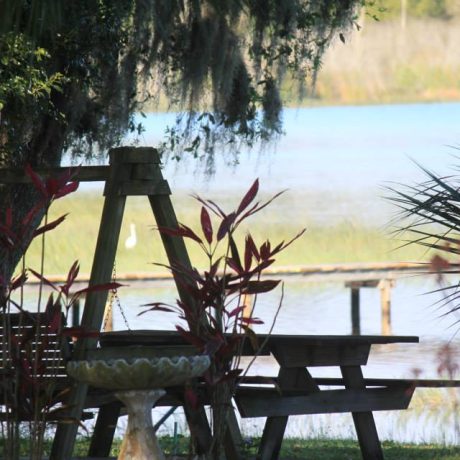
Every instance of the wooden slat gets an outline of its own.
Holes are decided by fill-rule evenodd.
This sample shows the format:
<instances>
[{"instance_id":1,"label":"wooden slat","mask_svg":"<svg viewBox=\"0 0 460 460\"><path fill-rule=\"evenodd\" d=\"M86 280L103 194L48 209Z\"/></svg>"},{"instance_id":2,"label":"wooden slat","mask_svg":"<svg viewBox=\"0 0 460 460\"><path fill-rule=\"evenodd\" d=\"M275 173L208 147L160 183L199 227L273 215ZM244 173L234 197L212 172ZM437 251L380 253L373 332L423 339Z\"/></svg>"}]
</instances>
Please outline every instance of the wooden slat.
<instances>
[{"instance_id":1,"label":"wooden slat","mask_svg":"<svg viewBox=\"0 0 460 460\"><path fill-rule=\"evenodd\" d=\"M117 424L118 419L122 405L120 401L114 401L101 407L100 407L98 415L91 440L90 446L87 454L92 457L108 457L110 453L112 443Z\"/></svg>"},{"instance_id":2,"label":"wooden slat","mask_svg":"<svg viewBox=\"0 0 460 460\"><path fill-rule=\"evenodd\" d=\"M265 424L258 452L258 458L262 460L276 460L279 455L284 434L287 424L289 414L281 414L281 416L277 415L268 417ZM276 390L279 396L279 391L283 394L295 391L300 391L310 393L315 393L320 390L313 380L310 374L306 368L289 368L281 367L279 371Z\"/></svg>"},{"instance_id":3,"label":"wooden slat","mask_svg":"<svg viewBox=\"0 0 460 460\"><path fill-rule=\"evenodd\" d=\"M352 409L352 415L362 455L364 460L383 460L383 454L374 419L372 411L378 409L373 406L361 409ZM353 391L370 391L374 392L379 391L387 391L384 389L364 390L365 386L362 370L359 366L354 366L346 367L342 366L341 371L348 392ZM400 397L407 399L407 405L401 408L406 408L410 401L413 391L408 388L402 388L402 394ZM389 391L401 391L397 386ZM396 395L390 402L394 403L397 400Z\"/></svg>"},{"instance_id":4,"label":"wooden slat","mask_svg":"<svg viewBox=\"0 0 460 460\"><path fill-rule=\"evenodd\" d=\"M75 174L72 179L74 180L85 182L100 181L105 181L109 176L109 166L84 166L86 167L75 168L71 168L75 170ZM0 183L3 184L26 183L31 183L31 180L29 176L25 174L24 170L4 169L0 169ZM56 177L68 171L70 167L56 167L52 168L41 168L34 171L44 178Z\"/></svg>"},{"instance_id":5,"label":"wooden slat","mask_svg":"<svg viewBox=\"0 0 460 460\"><path fill-rule=\"evenodd\" d=\"M124 176L129 167L118 162L117 150L115 149L110 152L111 161L113 165L110 170L110 176L106 186L106 197L104 203L100 227L95 252L91 274L90 286L110 282L116 253L125 205L126 197L117 195L118 185L120 181L120 176ZM102 324L107 296L107 291L94 291L87 294L81 323L84 328L99 330ZM51 455L55 460L66 460L71 456L78 428L78 424L58 424L52 448ZM82 411L89 386L82 383L75 383L69 398L68 404L70 408L69 412L71 416L78 419ZM79 339L74 350L74 359L85 359L87 349L95 347L96 343L95 339Z\"/></svg>"},{"instance_id":6,"label":"wooden slat","mask_svg":"<svg viewBox=\"0 0 460 460\"><path fill-rule=\"evenodd\" d=\"M348 346L380 344L401 343L419 343L419 338L415 336L378 336L364 335L360 336L344 335L297 335L273 334L268 337L266 348L269 349L275 345L298 346L298 347L323 346ZM100 341L102 345L119 345L123 344L154 345L177 344L184 343L183 339L177 331L165 330L137 330L135 331L115 331L101 334ZM260 343L264 343L267 338L267 334L257 334Z\"/></svg>"},{"instance_id":7,"label":"wooden slat","mask_svg":"<svg viewBox=\"0 0 460 460\"><path fill-rule=\"evenodd\" d=\"M133 147L125 146L112 149L109 153L112 152L116 152L116 160L118 164L153 164L160 165L160 158L157 149L150 147Z\"/></svg>"},{"instance_id":8,"label":"wooden slat","mask_svg":"<svg viewBox=\"0 0 460 460\"><path fill-rule=\"evenodd\" d=\"M275 417L269 417L266 421L259 448L257 458L259 460L277 460L281 449L282 441L288 418L279 416Z\"/></svg>"},{"instance_id":9,"label":"wooden slat","mask_svg":"<svg viewBox=\"0 0 460 460\"><path fill-rule=\"evenodd\" d=\"M131 181L126 183L121 184L119 192L120 195L134 196L157 195L170 195L170 189L168 183L164 181L157 183L153 183L149 181Z\"/></svg>"},{"instance_id":10,"label":"wooden slat","mask_svg":"<svg viewBox=\"0 0 460 460\"><path fill-rule=\"evenodd\" d=\"M374 388L369 389L325 390L313 394L302 396L281 396L274 389L256 388L240 388L235 398L239 410L242 417L273 417L308 414L359 412L387 410L399 410L407 408L411 398L411 392L405 387Z\"/></svg>"},{"instance_id":11,"label":"wooden slat","mask_svg":"<svg viewBox=\"0 0 460 460\"><path fill-rule=\"evenodd\" d=\"M342 365L366 365L370 350L370 344L365 344L351 345L345 344L341 347L335 345L313 345L305 346L301 340L297 340L277 342L273 339L270 344L272 344L271 351L280 365L286 367L290 368L310 366L331 366L339 364Z\"/></svg>"},{"instance_id":12,"label":"wooden slat","mask_svg":"<svg viewBox=\"0 0 460 460\"><path fill-rule=\"evenodd\" d=\"M434 379L398 379L376 378L364 378L363 380L366 387L377 387L400 386L428 388L460 387L460 380ZM239 379L240 385L253 385L257 384L274 386L273 385L277 384L277 377L272 377L260 376L246 376ZM313 377L314 381L317 385L324 386L345 386L344 379L339 377Z\"/></svg>"}]
</instances>

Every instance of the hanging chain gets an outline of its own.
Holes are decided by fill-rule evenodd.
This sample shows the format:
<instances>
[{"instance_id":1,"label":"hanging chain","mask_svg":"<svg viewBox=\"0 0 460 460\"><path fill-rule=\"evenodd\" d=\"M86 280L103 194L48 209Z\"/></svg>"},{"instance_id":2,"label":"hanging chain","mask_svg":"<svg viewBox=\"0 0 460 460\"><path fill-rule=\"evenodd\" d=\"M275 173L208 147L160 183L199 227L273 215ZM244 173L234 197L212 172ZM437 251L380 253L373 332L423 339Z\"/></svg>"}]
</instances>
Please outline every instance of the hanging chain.
<instances>
[{"instance_id":1,"label":"hanging chain","mask_svg":"<svg viewBox=\"0 0 460 460\"><path fill-rule=\"evenodd\" d=\"M111 312L113 316L113 304L115 303L124 321L127 330L131 330L125 313L122 307L118 294L117 289L113 288L110 293L110 297L108 305L107 314L106 314L103 327L105 331ZM112 282L116 282L117 275L116 270L116 264L114 263L112 275Z\"/></svg>"}]
</instances>

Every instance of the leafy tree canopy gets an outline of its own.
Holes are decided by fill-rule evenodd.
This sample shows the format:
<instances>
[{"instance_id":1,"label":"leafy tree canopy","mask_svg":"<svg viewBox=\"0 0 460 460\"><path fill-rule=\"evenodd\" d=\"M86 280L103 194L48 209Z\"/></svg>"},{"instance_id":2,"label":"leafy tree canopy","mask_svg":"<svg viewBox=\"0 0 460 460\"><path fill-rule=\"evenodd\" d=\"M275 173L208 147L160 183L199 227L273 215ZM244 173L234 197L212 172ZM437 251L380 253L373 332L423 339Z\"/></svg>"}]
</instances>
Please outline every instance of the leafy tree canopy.
<instances>
[{"instance_id":1,"label":"leafy tree canopy","mask_svg":"<svg viewBox=\"0 0 460 460\"><path fill-rule=\"evenodd\" d=\"M75 154L90 157L118 143L128 130L141 129L135 125L133 116L147 99L163 97L185 114L169 133L168 149L177 155L185 151L213 154L216 144L236 147L242 144L251 145L254 141L271 139L281 132L281 104L278 88L287 72L298 78L300 96L308 78L313 79L321 61L322 54L335 33L340 33L354 23L356 10L363 0L83 0L77 2L62 0L0 0L0 152L3 165L21 165L27 161L34 165L58 164L64 150L69 149Z\"/></svg>"}]
</instances>

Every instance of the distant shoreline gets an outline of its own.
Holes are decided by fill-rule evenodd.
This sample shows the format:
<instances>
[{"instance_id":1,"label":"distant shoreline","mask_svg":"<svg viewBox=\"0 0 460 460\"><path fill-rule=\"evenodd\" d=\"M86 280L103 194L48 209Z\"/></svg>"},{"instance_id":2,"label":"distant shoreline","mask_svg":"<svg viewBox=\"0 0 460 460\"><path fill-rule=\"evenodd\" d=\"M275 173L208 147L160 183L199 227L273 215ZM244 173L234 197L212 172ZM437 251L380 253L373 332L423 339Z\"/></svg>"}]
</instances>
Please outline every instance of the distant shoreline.
<instances>
[{"instance_id":1,"label":"distant shoreline","mask_svg":"<svg viewBox=\"0 0 460 460\"><path fill-rule=\"evenodd\" d=\"M295 90L297 83L286 80L280 93L285 107L307 107L330 106L454 102L460 102L460 54L457 50L460 42L460 22L458 18L448 21L437 19L417 19L411 18L403 31L399 20L389 20L378 22L367 20L360 31L353 30L347 35L345 44L337 39L325 53L322 66L318 72L314 97L306 97L299 103ZM158 106L146 106L145 111L163 111L167 108L163 100Z\"/></svg>"}]
</instances>

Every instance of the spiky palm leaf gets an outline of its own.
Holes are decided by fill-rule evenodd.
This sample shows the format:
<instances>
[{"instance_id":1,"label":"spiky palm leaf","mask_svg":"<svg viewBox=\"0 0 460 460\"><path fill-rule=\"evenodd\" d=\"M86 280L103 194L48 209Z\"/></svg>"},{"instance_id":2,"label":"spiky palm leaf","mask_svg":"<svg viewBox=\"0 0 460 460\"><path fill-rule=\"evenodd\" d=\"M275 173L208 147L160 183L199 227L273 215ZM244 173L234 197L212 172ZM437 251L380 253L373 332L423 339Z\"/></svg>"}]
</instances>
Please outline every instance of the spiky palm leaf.
<instances>
[{"instance_id":1,"label":"spiky palm leaf","mask_svg":"<svg viewBox=\"0 0 460 460\"><path fill-rule=\"evenodd\" d=\"M444 296L440 303L441 308L447 306L449 313L460 311L460 289L458 284L451 285L445 284L444 274L460 274L458 263L454 256L460 255L460 175L440 176L422 166L418 165L427 176L427 180L415 185L400 185L388 188L392 194L388 198L401 210L397 218L399 223L398 228L395 233L404 237L405 244L415 244L444 253L446 258L438 254L432 257L430 264L430 271L437 273L441 287L435 292L440 292Z\"/></svg>"}]
</instances>

